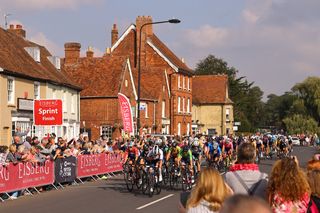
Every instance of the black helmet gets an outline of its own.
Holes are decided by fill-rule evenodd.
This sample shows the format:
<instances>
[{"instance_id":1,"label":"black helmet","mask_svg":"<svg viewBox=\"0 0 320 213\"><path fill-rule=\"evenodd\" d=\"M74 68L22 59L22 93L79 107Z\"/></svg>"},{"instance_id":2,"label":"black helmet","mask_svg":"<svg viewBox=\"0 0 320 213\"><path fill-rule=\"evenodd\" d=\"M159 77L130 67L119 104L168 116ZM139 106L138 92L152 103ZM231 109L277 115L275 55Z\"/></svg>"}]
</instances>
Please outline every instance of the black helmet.
<instances>
[{"instance_id":1,"label":"black helmet","mask_svg":"<svg viewBox=\"0 0 320 213\"><path fill-rule=\"evenodd\" d=\"M148 151L149 149L149 147L146 143L143 147L144 152L145 151Z\"/></svg>"},{"instance_id":2,"label":"black helmet","mask_svg":"<svg viewBox=\"0 0 320 213\"><path fill-rule=\"evenodd\" d=\"M177 145L178 144L174 141L173 143L172 141L172 147L176 147Z\"/></svg>"},{"instance_id":3,"label":"black helmet","mask_svg":"<svg viewBox=\"0 0 320 213\"><path fill-rule=\"evenodd\" d=\"M183 152L185 152L189 151L189 147L188 146L184 146L183 148Z\"/></svg>"}]
</instances>

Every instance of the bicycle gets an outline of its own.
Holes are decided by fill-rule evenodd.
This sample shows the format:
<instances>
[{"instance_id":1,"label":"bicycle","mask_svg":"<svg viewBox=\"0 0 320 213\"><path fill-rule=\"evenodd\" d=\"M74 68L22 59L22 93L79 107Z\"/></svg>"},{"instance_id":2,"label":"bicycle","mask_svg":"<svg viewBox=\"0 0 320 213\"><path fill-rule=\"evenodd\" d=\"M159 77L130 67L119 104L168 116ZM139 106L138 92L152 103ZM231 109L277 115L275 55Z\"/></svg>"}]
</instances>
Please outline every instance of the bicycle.
<instances>
[{"instance_id":1,"label":"bicycle","mask_svg":"<svg viewBox=\"0 0 320 213\"><path fill-rule=\"evenodd\" d=\"M143 194L148 194L150 198L151 197L155 194L153 193L160 194L161 192L161 182L159 182L159 179L158 168L153 165L147 165L143 174L142 181L142 190Z\"/></svg>"},{"instance_id":2,"label":"bicycle","mask_svg":"<svg viewBox=\"0 0 320 213\"><path fill-rule=\"evenodd\" d=\"M192 177L191 173L189 169L189 165L185 164L187 163L181 162L181 167L182 175L181 173L182 182L181 180L182 190L184 191L191 190L192 186Z\"/></svg>"}]
</instances>

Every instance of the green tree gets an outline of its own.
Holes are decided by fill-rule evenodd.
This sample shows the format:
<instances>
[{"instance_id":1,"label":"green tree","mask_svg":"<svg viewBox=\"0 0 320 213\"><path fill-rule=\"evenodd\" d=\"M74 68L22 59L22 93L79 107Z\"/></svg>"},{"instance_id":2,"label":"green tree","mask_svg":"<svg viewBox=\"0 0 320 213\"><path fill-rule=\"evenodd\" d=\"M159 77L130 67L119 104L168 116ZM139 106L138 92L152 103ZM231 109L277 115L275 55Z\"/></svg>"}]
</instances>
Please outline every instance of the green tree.
<instances>
[{"instance_id":1,"label":"green tree","mask_svg":"<svg viewBox=\"0 0 320 213\"><path fill-rule=\"evenodd\" d=\"M296 103L299 104L302 108L304 105L305 109L305 113L312 117L313 118L318 122L319 125L320 121L320 78L318 77L309 77L306 79L301 83L296 84L292 89L292 91L296 93L300 100L300 103Z\"/></svg>"},{"instance_id":2,"label":"green tree","mask_svg":"<svg viewBox=\"0 0 320 213\"><path fill-rule=\"evenodd\" d=\"M283 122L285 123L286 127L287 130L289 134L296 134L305 133L309 134L311 133L315 133L319 132L319 129L317 121L315 121L312 117L295 114L284 119Z\"/></svg>"}]
</instances>

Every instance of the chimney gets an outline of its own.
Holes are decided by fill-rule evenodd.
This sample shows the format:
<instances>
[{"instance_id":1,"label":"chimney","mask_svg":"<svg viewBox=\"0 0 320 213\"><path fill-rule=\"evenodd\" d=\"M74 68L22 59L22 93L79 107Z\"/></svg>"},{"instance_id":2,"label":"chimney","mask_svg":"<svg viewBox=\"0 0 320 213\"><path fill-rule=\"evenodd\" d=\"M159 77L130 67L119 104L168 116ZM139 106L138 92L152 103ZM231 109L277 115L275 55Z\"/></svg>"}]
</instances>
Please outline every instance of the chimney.
<instances>
[{"instance_id":1,"label":"chimney","mask_svg":"<svg viewBox=\"0 0 320 213\"><path fill-rule=\"evenodd\" d=\"M18 24L17 24L15 29L13 24L10 24L8 31L13 33L24 38L26 38L26 32L23 28L22 25Z\"/></svg>"},{"instance_id":2,"label":"chimney","mask_svg":"<svg viewBox=\"0 0 320 213\"><path fill-rule=\"evenodd\" d=\"M71 63L69 64L76 63L80 57L80 54L81 44L76 42L69 42L64 44L65 50L65 64Z\"/></svg>"},{"instance_id":3,"label":"chimney","mask_svg":"<svg viewBox=\"0 0 320 213\"><path fill-rule=\"evenodd\" d=\"M137 35L138 47L139 49L140 30L141 26L144 24L148 23L152 23L152 17L150 16L138 16L136 19L136 27ZM153 35L153 30L152 25L147 25L143 27L141 37L141 51L143 55L144 49L145 51L146 41L147 37ZM137 49L138 52L140 50L138 49Z\"/></svg>"},{"instance_id":4,"label":"chimney","mask_svg":"<svg viewBox=\"0 0 320 213\"><path fill-rule=\"evenodd\" d=\"M111 48L107 47L109 48L106 48L106 54L109 55L111 54Z\"/></svg>"},{"instance_id":5,"label":"chimney","mask_svg":"<svg viewBox=\"0 0 320 213\"><path fill-rule=\"evenodd\" d=\"M118 38L118 31L116 23L115 25L114 23L112 28L111 35L111 46L112 46L117 42Z\"/></svg>"},{"instance_id":6,"label":"chimney","mask_svg":"<svg viewBox=\"0 0 320 213\"><path fill-rule=\"evenodd\" d=\"M185 59L183 58L181 58L182 63L185 63Z\"/></svg>"},{"instance_id":7,"label":"chimney","mask_svg":"<svg viewBox=\"0 0 320 213\"><path fill-rule=\"evenodd\" d=\"M86 54L87 58L93 58L94 54L93 48L90 46L89 46L87 51Z\"/></svg>"}]
</instances>

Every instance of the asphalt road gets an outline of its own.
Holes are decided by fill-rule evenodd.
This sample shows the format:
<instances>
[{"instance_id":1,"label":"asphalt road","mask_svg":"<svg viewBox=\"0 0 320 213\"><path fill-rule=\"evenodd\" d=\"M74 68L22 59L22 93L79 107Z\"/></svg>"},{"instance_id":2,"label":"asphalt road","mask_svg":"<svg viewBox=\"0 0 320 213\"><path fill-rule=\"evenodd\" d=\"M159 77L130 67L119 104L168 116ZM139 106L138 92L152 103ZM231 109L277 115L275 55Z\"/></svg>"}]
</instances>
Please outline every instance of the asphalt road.
<instances>
[{"instance_id":1,"label":"asphalt road","mask_svg":"<svg viewBox=\"0 0 320 213\"><path fill-rule=\"evenodd\" d=\"M164 190L158 195L156 195L151 198L142 194L137 190L131 193L127 191L126 186L123 180L123 176L119 176L106 180L91 181L77 186L70 186L63 189L44 192L39 195L29 196L23 196L16 200L0 203L0 213L18 213L16 212L31 213L72 212L87 213L99 213L128 212L145 213L149 212L156 213L169 213L177 212L177 208L179 199L180 191ZM301 166L305 167L307 162L315 152L315 149L311 147L294 147L294 153L298 158ZM266 160L261 162L260 166L260 170L269 174L271 170L274 160Z\"/></svg>"}]
</instances>

